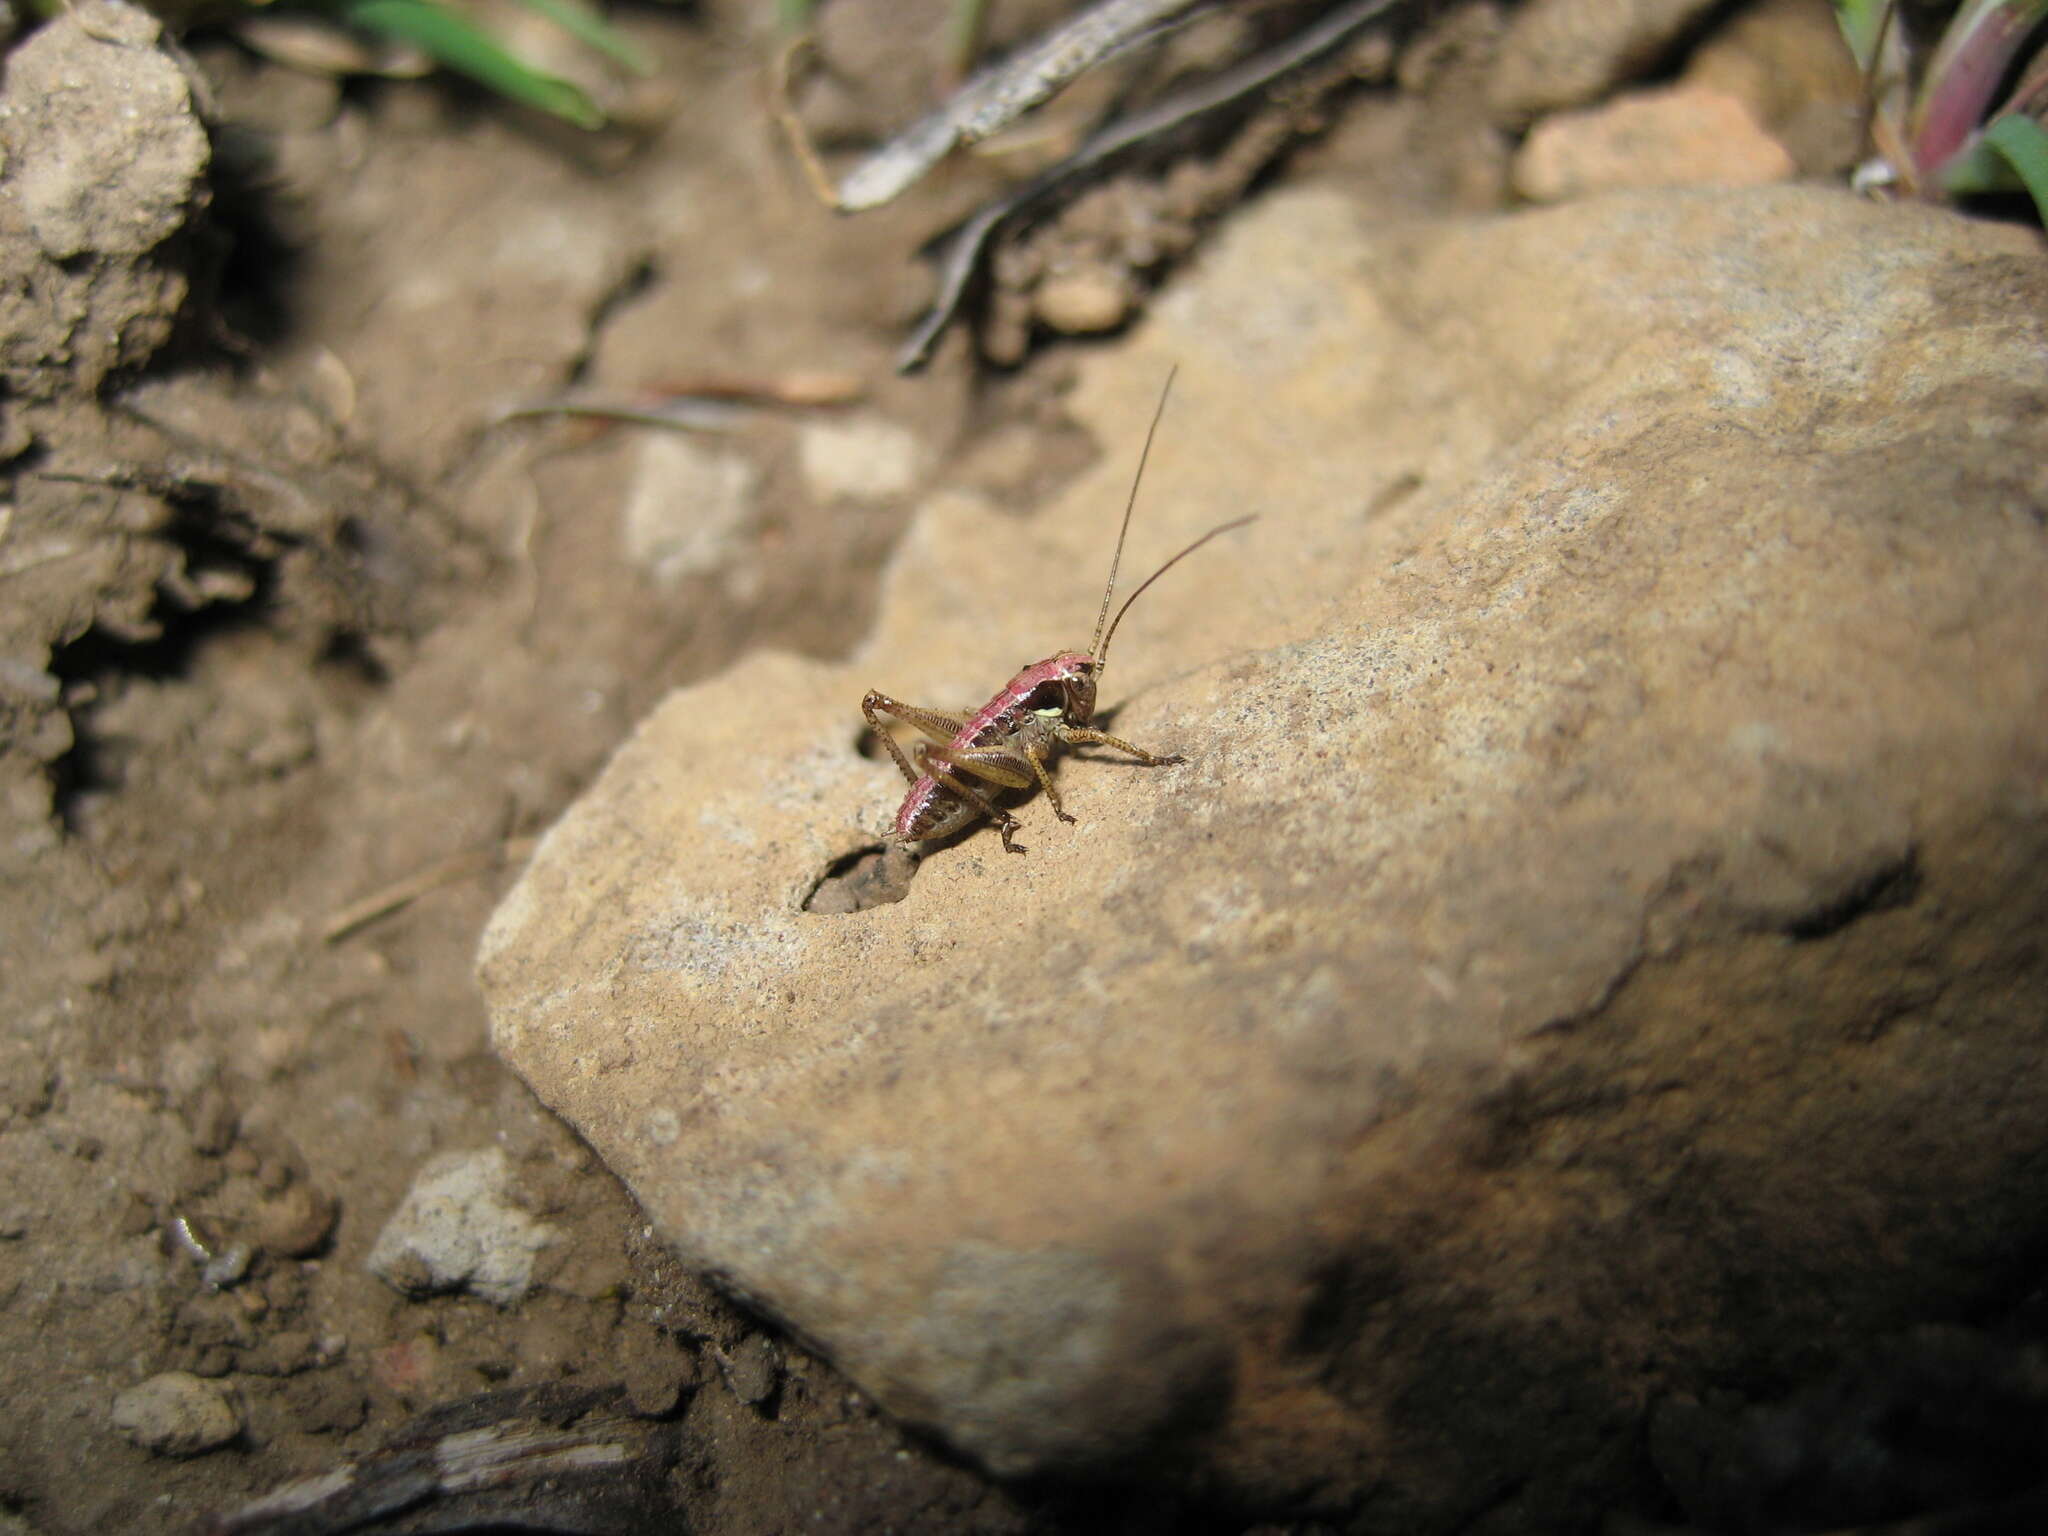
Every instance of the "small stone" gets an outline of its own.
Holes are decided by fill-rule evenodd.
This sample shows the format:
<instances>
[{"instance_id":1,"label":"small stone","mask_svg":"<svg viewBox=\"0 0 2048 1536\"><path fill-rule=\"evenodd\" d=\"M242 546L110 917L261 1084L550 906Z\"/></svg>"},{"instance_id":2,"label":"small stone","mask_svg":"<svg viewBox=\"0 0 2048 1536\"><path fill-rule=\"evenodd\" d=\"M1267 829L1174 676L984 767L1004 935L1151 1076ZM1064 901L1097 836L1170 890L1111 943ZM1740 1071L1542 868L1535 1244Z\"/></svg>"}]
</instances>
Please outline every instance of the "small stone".
<instances>
[{"instance_id":1,"label":"small stone","mask_svg":"<svg viewBox=\"0 0 2048 1536\"><path fill-rule=\"evenodd\" d=\"M131 1191L126 1195L114 1220L113 1231L119 1237L133 1237L142 1235L155 1227L157 1219L153 1204L138 1193Z\"/></svg>"},{"instance_id":2,"label":"small stone","mask_svg":"<svg viewBox=\"0 0 2048 1536\"><path fill-rule=\"evenodd\" d=\"M1124 324L1136 300L1128 276L1108 267L1089 265L1057 271L1044 279L1035 290L1034 307L1037 318L1049 328L1063 334L1100 334Z\"/></svg>"},{"instance_id":3,"label":"small stone","mask_svg":"<svg viewBox=\"0 0 2048 1536\"><path fill-rule=\"evenodd\" d=\"M345 1372L311 1372L281 1381L275 1390L282 1417L299 1433L315 1435L350 1432L360 1427L368 1417L369 1401L360 1384Z\"/></svg>"},{"instance_id":4,"label":"small stone","mask_svg":"<svg viewBox=\"0 0 2048 1536\"><path fill-rule=\"evenodd\" d=\"M116 1395L112 1410L113 1425L134 1444L160 1455L193 1456L221 1447L236 1438L243 1428L240 1412L225 1390L185 1371L171 1371L159 1374Z\"/></svg>"},{"instance_id":5,"label":"small stone","mask_svg":"<svg viewBox=\"0 0 2048 1536\"><path fill-rule=\"evenodd\" d=\"M841 499L876 502L905 494L916 484L924 458L918 437L901 425L880 416L869 415L834 421L815 421L804 426L798 443L802 472L812 498L821 503Z\"/></svg>"},{"instance_id":6,"label":"small stone","mask_svg":"<svg viewBox=\"0 0 2048 1536\"><path fill-rule=\"evenodd\" d=\"M258 1206L253 1233L259 1246L268 1253L287 1258L302 1258L317 1252L326 1243L333 1230L339 1209L333 1197L303 1181L293 1184Z\"/></svg>"},{"instance_id":7,"label":"small stone","mask_svg":"<svg viewBox=\"0 0 2048 1536\"><path fill-rule=\"evenodd\" d=\"M1698 86L1681 86L1623 96L1595 110L1557 114L1536 125L1514 160L1511 176L1516 192L1534 202L1557 202L1611 190L1708 185L1735 187L1766 184L1789 179L1796 169L1789 153L1760 126L1741 101L1719 90Z\"/></svg>"},{"instance_id":8,"label":"small stone","mask_svg":"<svg viewBox=\"0 0 2048 1536\"><path fill-rule=\"evenodd\" d=\"M287 1156L273 1155L262 1158L251 1172L257 1186L265 1195L274 1196L284 1192L299 1176L300 1170L294 1166L294 1161Z\"/></svg>"},{"instance_id":9,"label":"small stone","mask_svg":"<svg viewBox=\"0 0 2048 1536\"><path fill-rule=\"evenodd\" d=\"M556 1231L510 1202L510 1164L500 1148L446 1154L429 1160L379 1235L366 1266L393 1287L412 1296L464 1290L504 1307L518 1301L530 1291L535 1255L558 1237Z\"/></svg>"}]
</instances>

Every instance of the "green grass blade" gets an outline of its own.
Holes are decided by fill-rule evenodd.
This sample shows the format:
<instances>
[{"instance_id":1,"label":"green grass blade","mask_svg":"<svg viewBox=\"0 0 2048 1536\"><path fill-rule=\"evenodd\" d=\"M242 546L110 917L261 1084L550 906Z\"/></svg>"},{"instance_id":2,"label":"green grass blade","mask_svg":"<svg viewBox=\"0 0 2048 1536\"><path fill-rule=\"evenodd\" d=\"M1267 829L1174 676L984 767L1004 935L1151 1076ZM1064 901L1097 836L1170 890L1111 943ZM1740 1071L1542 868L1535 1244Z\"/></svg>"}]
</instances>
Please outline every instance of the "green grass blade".
<instances>
[{"instance_id":1,"label":"green grass blade","mask_svg":"<svg viewBox=\"0 0 2048 1536\"><path fill-rule=\"evenodd\" d=\"M529 9L551 21L589 48L604 55L631 72L644 76L652 73L654 65L641 49L616 29L597 11L580 0L519 0Z\"/></svg>"},{"instance_id":2,"label":"green grass blade","mask_svg":"<svg viewBox=\"0 0 2048 1536\"><path fill-rule=\"evenodd\" d=\"M604 115L581 89L569 82L536 70L519 60L473 22L433 0L345 0L337 13L350 24L413 44L445 67L465 75L504 96L591 130L603 125Z\"/></svg>"},{"instance_id":3,"label":"green grass blade","mask_svg":"<svg viewBox=\"0 0 2048 1536\"><path fill-rule=\"evenodd\" d=\"M2044 222L2048 224L2048 128L2030 118L2015 114L1999 118L1988 127L1983 136L1984 142L2003 156L2024 184Z\"/></svg>"},{"instance_id":4,"label":"green grass blade","mask_svg":"<svg viewBox=\"0 0 2048 1536\"><path fill-rule=\"evenodd\" d=\"M1834 0L1833 6L1839 27L1860 69L1867 74L1874 71L1880 43L1887 29L1887 14L1892 0Z\"/></svg>"}]
</instances>

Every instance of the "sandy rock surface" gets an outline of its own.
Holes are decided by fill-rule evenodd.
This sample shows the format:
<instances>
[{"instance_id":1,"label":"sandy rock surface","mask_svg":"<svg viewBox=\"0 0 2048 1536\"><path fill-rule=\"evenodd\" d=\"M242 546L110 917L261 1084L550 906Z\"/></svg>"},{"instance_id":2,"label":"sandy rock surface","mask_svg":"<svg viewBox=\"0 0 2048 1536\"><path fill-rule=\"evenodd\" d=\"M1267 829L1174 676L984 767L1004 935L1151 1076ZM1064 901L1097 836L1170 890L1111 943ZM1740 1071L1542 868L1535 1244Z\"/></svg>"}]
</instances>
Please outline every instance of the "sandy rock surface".
<instances>
[{"instance_id":1,"label":"sandy rock surface","mask_svg":"<svg viewBox=\"0 0 2048 1536\"><path fill-rule=\"evenodd\" d=\"M1883 1321L1900 1296L1995 1286L2012 1253L2002 1225L2040 1204L2048 1093L2038 1015L2048 703L2047 259L2035 234L1803 188L1611 198L1522 216L1374 231L1337 195L1285 194L1246 214L1126 351L1084 364L1070 409L1103 447L1095 467L1028 522L960 493L932 500L899 554L872 643L846 667L762 654L662 705L546 840L488 930L479 959L499 1052L626 1179L672 1247L824 1348L882 1402L1004 1474L1194 1447L1226 1486L1313 1502L1375 1492L1368 1529L1538 1528L1637 1438L1648 1402ZM1210 525L1252 509L1265 519L1162 581L1120 632L1104 691L1117 733L1189 760L1166 770L1068 758L1059 779L1077 826L1026 800L1019 858L985 829L928 856L901 902L834 917L802 910L827 868L874 840L903 785L855 747L864 687L948 708L976 702L1019 665L1086 640L1122 495L1159 382L1182 367L1133 532L1126 582Z\"/></svg>"}]
</instances>

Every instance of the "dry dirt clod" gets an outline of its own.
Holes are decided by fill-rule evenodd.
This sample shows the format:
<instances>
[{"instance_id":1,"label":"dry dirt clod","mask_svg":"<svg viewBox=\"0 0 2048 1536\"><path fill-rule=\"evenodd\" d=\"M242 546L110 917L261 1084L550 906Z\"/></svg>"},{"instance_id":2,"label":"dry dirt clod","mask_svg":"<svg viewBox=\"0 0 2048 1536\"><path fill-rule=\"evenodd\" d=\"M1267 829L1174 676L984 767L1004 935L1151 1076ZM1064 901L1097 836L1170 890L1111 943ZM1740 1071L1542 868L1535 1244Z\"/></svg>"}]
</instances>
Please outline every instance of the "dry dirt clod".
<instances>
[{"instance_id":1,"label":"dry dirt clod","mask_svg":"<svg viewBox=\"0 0 2048 1536\"><path fill-rule=\"evenodd\" d=\"M184 1371L163 1372L121 1392L114 1400L112 1415L115 1427L134 1444L158 1454L179 1457L196 1455L225 1446L242 1431L241 1413L229 1394L219 1386Z\"/></svg>"},{"instance_id":2,"label":"dry dirt clod","mask_svg":"<svg viewBox=\"0 0 2048 1536\"><path fill-rule=\"evenodd\" d=\"M0 262L12 275L0 303L0 362L12 390L37 397L67 384L89 392L112 370L139 366L165 341L189 288L184 274L163 249L205 203L210 150L185 70L159 43L162 27L147 11L115 0L91 0L64 10L9 53L0 104L0 162L7 196L0 197Z\"/></svg>"},{"instance_id":3,"label":"dry dirt clod","mask_svg":"<svg viewBox=\"0 0 2048 1536\"><path fill-rule=\"evenodd\" d=\"M763 1334L753 1334L729 1352L719 1351L715 1356L727 1387L740 1402L755 1407L768 1400L776 1390L781 1378L780 1354L772 1340Z\"/></svg>"},{"instance_id":4,"label":"dry dirt clod","mask_svg":"<svg viewBox=\"0 0 2048 1536\"><path fill-rule=\"evenodd\" d=\"M618 1330L613 1340L615 1362L633 1413L657 1419L673 1412L699 1380L700 1369L696 1355L685 1351L671 1335L641 1320L628 1319Z\"/></svg>"}]
</instances>

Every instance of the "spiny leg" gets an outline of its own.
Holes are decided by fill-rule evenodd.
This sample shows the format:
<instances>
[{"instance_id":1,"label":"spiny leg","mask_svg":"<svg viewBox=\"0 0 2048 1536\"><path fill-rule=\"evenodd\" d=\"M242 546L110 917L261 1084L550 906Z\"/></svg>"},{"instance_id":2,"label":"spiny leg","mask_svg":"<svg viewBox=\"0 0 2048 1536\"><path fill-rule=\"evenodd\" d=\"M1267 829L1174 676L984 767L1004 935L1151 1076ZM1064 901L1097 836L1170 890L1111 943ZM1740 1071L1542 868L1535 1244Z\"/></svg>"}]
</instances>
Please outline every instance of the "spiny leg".
<instances>
[{"instance_id":1,"label":"spiny leg","mask_svg":"<svg viewBox=\"0 0 2048 1536\"><path fill-rule=\"evenodd\" d=\"M921 775L879 717L886 713L902 720L941 743L950 742L965 726L965 719L903 703L871 689L863 698L861 708L870 728L875 732L906 779L914 784Z\"/></svg>"},{"instance_id":2,"label":"spiny leg","mask_svg":"<svg viewBox=\"0 0 2048 1536\"><path fill-rule=\"evenodd\" d=\"M919 744L916 760L920 770L996 823L1006 852L1024 853L1025 847L1014 842L1013 833L1022 823L949 769L955 766L1006 787L1023 787L1030 781L1014 772L1006 775L994 770L997 765L981 760L985 754L973 751L956 752L950 749Z\"/></svg>"},{"instance_id":3,"label":"spiny leg","mask_svg":"<svg viewBox=\"0 0 2048 1536\"><path fill-rule=\"evenodd\" d=\"M1054 733L1064 745L1099 745L1111 747L1130 755L1144 766L1164 766L1184 763L1186 759L1180 755L1156 755L1129 742L1095 729L1062 724L1054 726Z\"/></svg>"},{"instance_id":4,"label":"spiny leg","mask_svg":"<svg viewBox=\"0 0 2048 1536\"><path fill-rule=\"evenodd\" d=\"M1020 789L1029 788L1032 782L1029 760L1009 746L975 747L943 746L919 747L919 760L927 764L934 761L965 770L979 778L1006 788Z\"/></svg>"},{"instance_id":5,"label":"spiny leg","mask_svg":"<svg viewBox=\"0 0 2048 1536\"><path fill-rule=\"evenodd\" d=\"M1046 762L1050 749L1046 744L1040 743L1035 746L1025 748L1025 754L1038 783L1059 820L1071 824L1078 820L1065 811L1056 787L1046 767Z\"/></svg>"},{"instance_id":6,"label":"spiny leg","mask_svg":"<svg viewBox=\"0 0 2048 1536\"><path fill-rule=\"evenodd\" d=\"M971 711L959 713L910 705L879 695L870 695L877 699L877 707L910 725L927 737L941 745L948 744L958 737L965 728Z\"/></svg>"}]
</instances>

